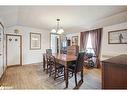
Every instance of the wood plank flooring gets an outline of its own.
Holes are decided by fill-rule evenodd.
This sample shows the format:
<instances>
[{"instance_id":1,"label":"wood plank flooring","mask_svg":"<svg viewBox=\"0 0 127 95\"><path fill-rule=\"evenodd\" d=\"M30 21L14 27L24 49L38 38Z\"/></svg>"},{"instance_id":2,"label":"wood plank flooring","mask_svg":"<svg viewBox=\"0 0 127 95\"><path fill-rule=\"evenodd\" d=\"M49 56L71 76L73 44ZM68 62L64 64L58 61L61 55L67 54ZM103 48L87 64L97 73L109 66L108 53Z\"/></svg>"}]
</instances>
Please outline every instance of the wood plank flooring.
<instances>
[{"instance_id":1,"label":"wood plank flooring","mask_svg":"<svg viewBox=\"0 0 127 95\"><path fill-rule=\"evenodd\" d=\"M7 68L5 75L1 81L3 89L64 89L65 85L65 83L63 79L64 78L54 80L53 77L49 77L49 75L44 72L42 67L42 63L37 63L39 64L33 64L21 66L11 67ZM84 81L80 88L78 89L101 89L101 70L99 69L88 69L84 68ZM72 89L76 86L75 85L74 77L73 77L69 79L69 84L68 89Z\"/></svg>"}]
</instances>

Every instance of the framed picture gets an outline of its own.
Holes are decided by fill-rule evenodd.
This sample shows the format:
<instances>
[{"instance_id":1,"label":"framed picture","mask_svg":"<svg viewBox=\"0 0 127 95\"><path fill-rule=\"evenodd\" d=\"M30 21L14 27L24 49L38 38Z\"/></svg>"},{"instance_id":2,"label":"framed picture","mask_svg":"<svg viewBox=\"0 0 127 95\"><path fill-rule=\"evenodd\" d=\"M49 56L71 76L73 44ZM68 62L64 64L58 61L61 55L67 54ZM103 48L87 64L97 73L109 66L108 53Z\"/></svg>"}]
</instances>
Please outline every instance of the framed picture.
<instances>
[{"instance_id":1,"label":"framed picture","mask_svg":"<svg viewBox=\"0 0 127 95\"><path fill-rule=\"evenodd\" d=\"M112 31L108 32L108 44L127 44L127 29L122 29L124 30L120 30Z\"/></svg>"},{"instance_id":2,"label":"framed picture","mask_svg":"<svg viewBox=\"0 0 127 95\"><path fill-rule=\"evenodd\" d=\"M78 45L78 36L72 36L72 45Z\"/></svg>"},{"instance_id":3,"label":"framed picture","mask_svg":"<svg viewBox=\"0 0 127 95\"><path fill-rule=\"evenodd\" d=\"M37 50L41 49L41 34L39 33L30 33L30 49L33 50Z\"/></svg>"}]
</instances>

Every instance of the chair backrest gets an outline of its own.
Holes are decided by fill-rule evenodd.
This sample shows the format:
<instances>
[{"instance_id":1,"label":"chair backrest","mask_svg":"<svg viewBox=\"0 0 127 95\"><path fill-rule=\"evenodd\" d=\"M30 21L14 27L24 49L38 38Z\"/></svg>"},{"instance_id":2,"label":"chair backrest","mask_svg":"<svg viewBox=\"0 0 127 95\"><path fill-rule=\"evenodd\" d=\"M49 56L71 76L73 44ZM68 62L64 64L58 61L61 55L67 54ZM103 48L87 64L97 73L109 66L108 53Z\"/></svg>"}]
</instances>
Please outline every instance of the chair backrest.
<instances>
[{"instance_id":1,"label":"chair backrest","mask_svg":"<svg viewBox=\"0 0 127 95\"><path fill-rule=\"evenodd\" d=\"M76 62L75 72L81 72L79 71L83 70L83 66L84 60L85 52L81 52L77 54L79 55L78 56Z\"/></svg>"},{"instance_id":2,"label":"chair backrest","mask_svg":"<svg viewBox=\"0 0 127 95\"><path fill-rule=\"evenodd\" d=\"M50 58L51 54L46 54L46 63L49 64L50 64Z\"/></svg>"},{"instance_id":3,"label":"chair backrest","mask_svg":"<svg viewBox=\"0 0 127 95\"><path fill-rule=\"evenodd\" d=\"M50 64L50 59L49 61L51 54L52 56L52 49L46 49L46 56L47 64Z\"/></svg>"},{"instance_id":4,"label":"chair backrest","mask_svg":"<svg viewBox=\"0 0 127 95\"><path fill-rule=\"evenodd\" d=\"M46 49L46 54L52 54L52 49Z\"/></svg>"},{"instance_id":5,"label":"chair backrest","mask_svg":"<svg viewBox=\"0 0 127 95\"><path fill-rule=\"evenodd\" d=\"M54 65L56 68L56 61L54 56L52 55L50 55L49 60L50 64Z\"/></svg>"}]
</instances>

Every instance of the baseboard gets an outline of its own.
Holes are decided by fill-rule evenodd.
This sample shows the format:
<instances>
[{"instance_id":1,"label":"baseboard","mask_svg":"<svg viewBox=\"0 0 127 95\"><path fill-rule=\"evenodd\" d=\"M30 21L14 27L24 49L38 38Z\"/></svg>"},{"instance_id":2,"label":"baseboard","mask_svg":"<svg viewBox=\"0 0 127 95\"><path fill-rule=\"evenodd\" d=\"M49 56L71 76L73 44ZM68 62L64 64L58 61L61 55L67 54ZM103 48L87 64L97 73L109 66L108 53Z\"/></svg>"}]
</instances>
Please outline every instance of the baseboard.
<instances>
[{"instance_id":1,"label":"baseboard","mask_svg":"<svg viewBox=\"0 0 127 95\"><path fill-rule=\"evenodd\" d=\"M20 64L18 65L13 65L7 66L7 68L12 67L19 66L23 66Z\"/></svg>"},{"instance_id":2,"label":"baseboard","mask_svg":"<svg viewBox=\"0 0 127 95\"><path fill-rule=\"evenodd\" d=\"M30 65L35 64L44 63L42 62L35 62L37 63L33 63L23 64L23 66L26 65Z\"/></svg>"}]
</instances>

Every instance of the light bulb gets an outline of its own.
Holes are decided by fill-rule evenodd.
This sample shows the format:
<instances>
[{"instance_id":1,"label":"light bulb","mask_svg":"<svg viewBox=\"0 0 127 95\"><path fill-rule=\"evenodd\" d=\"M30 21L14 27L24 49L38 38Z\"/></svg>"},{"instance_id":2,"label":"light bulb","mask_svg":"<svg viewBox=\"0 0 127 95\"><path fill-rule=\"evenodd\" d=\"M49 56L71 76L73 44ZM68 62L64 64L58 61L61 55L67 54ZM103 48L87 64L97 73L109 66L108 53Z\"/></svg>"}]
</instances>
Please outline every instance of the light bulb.
<instances>
[{"instance_id":1,"label":"light bulb","mask_svg":"<svg viewBox=\"0 0 127 95\"><path fill-rule=\"evenodd\" d=\"M53 28L51 32L53 33L56 33L56 30L54 29Z\"/></svg>"},{"instance_id":2,"label":"light bulb","mask_svg":"<svg viewBox=\"0 0 127 95\"><path fill-rule=\"evenodd\" d=\"M65 31L63 29L59 29L57 33L60 34L61 34Z\"/></svg>"}]
</instances>

